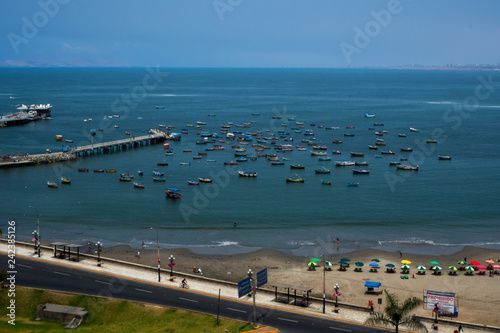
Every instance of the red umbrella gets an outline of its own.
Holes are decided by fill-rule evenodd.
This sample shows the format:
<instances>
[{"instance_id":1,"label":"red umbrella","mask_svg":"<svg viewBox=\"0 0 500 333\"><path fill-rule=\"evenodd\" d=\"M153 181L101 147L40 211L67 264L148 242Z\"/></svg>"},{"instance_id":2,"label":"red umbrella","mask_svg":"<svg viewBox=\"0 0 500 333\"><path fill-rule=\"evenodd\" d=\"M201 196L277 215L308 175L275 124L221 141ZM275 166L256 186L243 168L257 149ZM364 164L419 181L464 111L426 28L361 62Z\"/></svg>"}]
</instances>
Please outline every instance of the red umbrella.
<instances>
[{"instance_id":1,"label":"red umbrella","mask_svg":"<svg viewBox=\"0 0 500 333\"><path fill-rule=\"evenodd\" d=\"M476 267L478 268L477 269L481 270L485 270L488 269L484 266L480 265Z\"/></svg>"},{"instance_id":2,"label":"red umbrella","mask_svg":"<svg viewBox=\"0 0 500 333\"><path fill-rule=\"evenodd\" d=\"M476 261L471 261L470 264L474 265L478 266L476 265L481 265L480 262Z\"/></svg>"},{"instance_id":3,"label":"red umbrella","mask_svg":"<svg viewBox=\"0 0 500 333\"><path fill-rule=\"evenodd\" d=\"M484 261L489 264L492 264L496 263L492 260L491 259Z\"/></svg>"}]
</instances>

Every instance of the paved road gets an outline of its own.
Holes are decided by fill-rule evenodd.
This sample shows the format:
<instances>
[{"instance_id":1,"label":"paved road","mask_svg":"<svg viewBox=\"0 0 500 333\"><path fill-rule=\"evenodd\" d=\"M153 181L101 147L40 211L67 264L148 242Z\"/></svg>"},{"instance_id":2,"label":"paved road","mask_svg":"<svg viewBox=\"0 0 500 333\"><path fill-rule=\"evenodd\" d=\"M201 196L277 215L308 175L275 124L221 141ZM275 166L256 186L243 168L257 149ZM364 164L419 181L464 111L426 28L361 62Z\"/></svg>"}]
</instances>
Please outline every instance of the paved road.
<instances>
[{"instance_id":1,"label":"paved road","mask_svg":"<svg viewBox=\"0 0 500 333\"><path fill-rule=\"evenodd\" d=\"M153 284L89 271L45 262L34 259L23 258L18 256L16 260L16 285L28 287L102 296L156 304L201 312L213 315L217 315L217 297L182 289L160 286ZM327 319L317 316L313 316L261 306L257 306L257 320L259 324L266 325L278 328L282 332L387 332L389 331ZM220 311L220 316L251 322L253 321L253 308L251 304L221 298ZM6 254L0 254L2 269L6 269L7 259Z\"/></svg>"}]
</instances>

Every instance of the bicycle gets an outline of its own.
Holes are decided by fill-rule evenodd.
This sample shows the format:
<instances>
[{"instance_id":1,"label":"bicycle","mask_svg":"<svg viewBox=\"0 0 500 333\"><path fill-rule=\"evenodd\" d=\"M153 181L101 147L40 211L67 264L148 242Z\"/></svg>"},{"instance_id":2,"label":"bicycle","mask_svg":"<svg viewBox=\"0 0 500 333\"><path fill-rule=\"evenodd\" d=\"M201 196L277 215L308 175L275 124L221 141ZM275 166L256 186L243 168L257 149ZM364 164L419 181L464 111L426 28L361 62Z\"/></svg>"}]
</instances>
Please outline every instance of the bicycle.
<instances>
[{"instance_id":1,"label":"bicycle","mask_svg":"<svg viewBox=\"0 0 500 333\"><path fill-rule=\"evenodd\" d=\"M186 282L181 282L179 286L180 288L189 289L189 284Z\"/></svg>"}]
</instances>

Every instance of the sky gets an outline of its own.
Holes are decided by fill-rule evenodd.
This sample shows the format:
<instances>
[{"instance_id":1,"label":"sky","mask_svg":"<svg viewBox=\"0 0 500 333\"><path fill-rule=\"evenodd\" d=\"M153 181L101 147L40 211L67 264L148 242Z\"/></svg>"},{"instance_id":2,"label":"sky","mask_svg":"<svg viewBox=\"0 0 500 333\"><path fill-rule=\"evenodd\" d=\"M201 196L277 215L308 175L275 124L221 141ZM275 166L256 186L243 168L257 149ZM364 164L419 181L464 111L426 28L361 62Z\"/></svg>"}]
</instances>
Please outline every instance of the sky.
<instances>
[{"instance_id":1,"label":"sky","mask_svg":"<svg viewBox=\"0 0 500 333\"><path fill-rule=\"evenodd\" d=\"M304 67L308 68L383 67L412 65L439 66L450 64L500 64L500 1L492 0L477 1L449 0L248 0L135 0L2 0L0 19L0 66L140 67L149 66L172 67Z\"/></svg>"}]
</instances>

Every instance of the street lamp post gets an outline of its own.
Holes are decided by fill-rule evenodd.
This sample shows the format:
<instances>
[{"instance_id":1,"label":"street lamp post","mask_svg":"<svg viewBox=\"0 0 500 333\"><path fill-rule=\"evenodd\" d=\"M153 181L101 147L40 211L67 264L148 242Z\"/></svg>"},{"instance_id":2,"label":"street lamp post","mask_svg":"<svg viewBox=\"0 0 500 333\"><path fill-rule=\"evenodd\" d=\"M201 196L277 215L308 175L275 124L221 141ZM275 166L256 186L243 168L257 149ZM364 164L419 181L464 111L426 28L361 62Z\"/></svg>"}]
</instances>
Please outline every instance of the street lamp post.
<instances>
[{"instance_id":1,"label":"street lamp post","mask_svg":"<svg viewBox=\"0 0 500 333\"><path fill-rule=\"evenodd\" d=\"M439 309L440 309L438 305L438 303L435 303L433 311L435 313L435 317L433 325L433 328L434 330L438 330L438 317Z\"/></svg>"},{"instance_id":2,"label":"street lamp post","mask_svg":"<svg viewBox=\"0 0 500 333\"><path fill-rule=\"evenodd\" d=\"M325 315L326 301L326 287L325 282L326 264L324 260L323 259L323 265L324 263L323 270L323 312ZM324 259L323 256L321 257Z\"/></svg>"},{"instance_id":3,"label":"street lamp post","mask_svg":"<svg viewBox=\"0 0 500 333\"><path fill-rule=\"evenodd\" d=\"M249 269L248 273L247 271L248 276L250 279L252 293L253 299L253 322L255 328L256 326L256 301L255 297L256 291L256 282L254 278L252 277L253 275L253 273L251 269Z\"/></svg>"},{"instance_id":4,"label":"street lamp post","mask_svg":"<svg viewBox=\"0 0 500 333\"><path fill-rule=\"evenodd\" d=\"M170 255L170 257L168 259L170 262L169 266L171 270L170 273L170 281L173 281L174 280L173 273L173 266L175 265L174 260L175 262L175 257L172 255Z\"/></svg>"},{"instance_id":5,"label":"street lamp post","mask_svg":"<svg viewBox=\"0 0 500 333\"><path fill-rule=\"evenodd\" d=\"M40 245L40 237L39 218L39 214L37 209L31 206L28 207L31 208L35 209L37 216L37 228L33 233L35 237L36 246L35 250L38 254L38 258L39 257L41 256Z\"/></svg>"},{"instance_id":6,"label":"street lamp post","mask_svg":"<svg viewBox=\"0 0 500 333\"><path fill-rule=\"evenodd\" d=\"M150 227L150 230L156 230L157 236L157 248L158 266L158 282L162 281L161 280L160 271L160 265L161 267L160 260L160 254L159 239L158 228Z\"/></svg>"},{"instance_id":7,"label":"street lamp post","mask_svg":"<svg viewBox=\"0 0 500 333\"><path fill-rule=\"evenodd\" d=\"M335 290L335 296L336 298L335 303L335 307L334 312L337 313L339 312L338 297L340 295L339 290L340 288L338 284L335 284L334 288Z\"/></svg>"},{"instance_id":8,"label":"street lamp post","mask_svg":"<svg viewBox=\"0 0 500 333\"><path fill-rule=\"evenodd\" d=\"M32 233L34 242L34 254L37 254L38 253L37 248L37 244L38 236L36 228Z\"/></svg>"},{"instance_id":9,"label":"street lamp post","mask_svg":"<svg viewBox=\"0 0 500 333\"><path fill-rule=\"evenodd\" d=\"M97 253L98 257L97 258L97 265L100 266L101 266L100 254L101 250L102 244L99 240L95 245L97 249Z\"/></svg>"}]
</instances>

